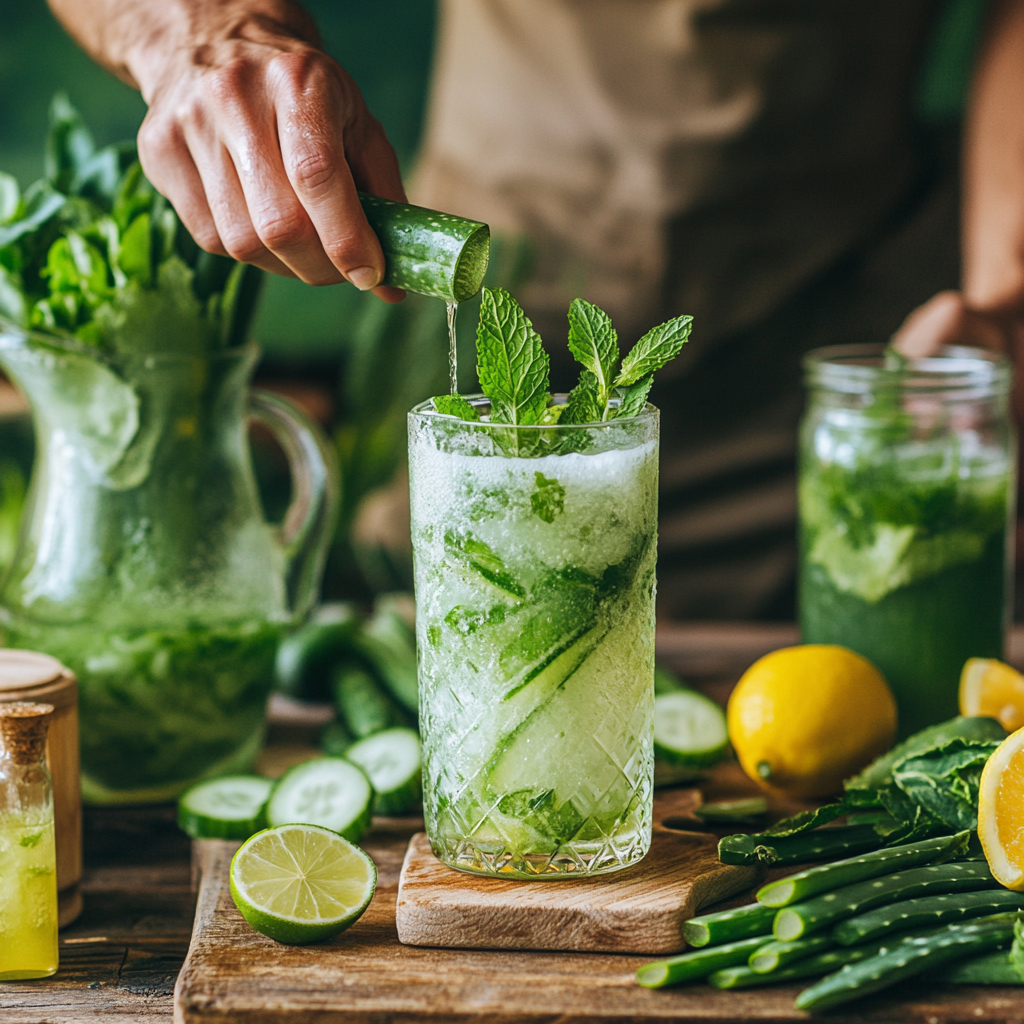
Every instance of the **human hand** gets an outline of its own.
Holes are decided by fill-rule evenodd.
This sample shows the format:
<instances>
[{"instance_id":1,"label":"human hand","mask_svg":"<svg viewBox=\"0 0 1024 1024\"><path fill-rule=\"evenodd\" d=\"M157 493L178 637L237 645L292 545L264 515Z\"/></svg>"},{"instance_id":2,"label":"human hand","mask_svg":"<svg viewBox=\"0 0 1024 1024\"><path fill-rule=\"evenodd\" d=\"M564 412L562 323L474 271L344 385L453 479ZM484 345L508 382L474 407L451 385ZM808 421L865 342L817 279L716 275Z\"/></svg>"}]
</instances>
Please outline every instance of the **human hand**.
<instances>
[{"instance_id":1,"label":"human hand","mask_svg":"<svg viewBox=\"0 0 1024 1024\"><path fill-rule=\"evenodd\" d=\"M908 358L920 358L935 355L943 345L970 345L1004 353L1015 359L1019 351L1024 351L1024 320L1010 312L972 309L961 292L951 290L938 293L911 313L904 321L893 337L892 345Z\"/></svg>"},{"instance_id":2,"label":"human hand","mask_svg":"<svg viewBox=\"0 0 1024 1024\"><path fill-rule=\"evenodd\" d=\"M251 2L210 4L195 0L187 33L150 37L126 56L125 65L150 107L138 136L140 160L148 179L170 201L201 248L319 286L347 280L387 301L400 301L405 292L379 285L384 272L384 254L360 207L356 189L403 202L406 198L394 152L351 77L320 48L315 28L300 8L271 0L272 17L257 12Z\"/></svg>"}]
</instances>

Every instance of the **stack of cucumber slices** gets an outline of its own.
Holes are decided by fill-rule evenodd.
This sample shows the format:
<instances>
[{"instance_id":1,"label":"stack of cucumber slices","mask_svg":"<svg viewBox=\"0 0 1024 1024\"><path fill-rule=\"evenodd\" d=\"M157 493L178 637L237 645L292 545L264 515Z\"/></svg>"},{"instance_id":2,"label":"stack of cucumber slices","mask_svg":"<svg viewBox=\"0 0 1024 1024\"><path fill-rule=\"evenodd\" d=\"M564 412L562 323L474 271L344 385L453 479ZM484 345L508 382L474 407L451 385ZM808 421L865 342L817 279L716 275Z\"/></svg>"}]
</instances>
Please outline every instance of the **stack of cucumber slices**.
<instances>
[{"instance_id":1,"label":"stack of cucumber slices","mask_svg":"<svg viewBox=\"0 0 1024 1024\"><path fill-rule=\"evenodd\" d=\"M368 827L373 812L395 815L409 812L420 799L420 744L417 732L406 728L395 728L376 733L350 746L344 756L317 757L293 766L276 782L257 776L226 776L197 784L179 798L178 824L191 838L247 839L262 828L299 823L324 827L355 843L360 840Z\"/></svg>"}]
</instances>

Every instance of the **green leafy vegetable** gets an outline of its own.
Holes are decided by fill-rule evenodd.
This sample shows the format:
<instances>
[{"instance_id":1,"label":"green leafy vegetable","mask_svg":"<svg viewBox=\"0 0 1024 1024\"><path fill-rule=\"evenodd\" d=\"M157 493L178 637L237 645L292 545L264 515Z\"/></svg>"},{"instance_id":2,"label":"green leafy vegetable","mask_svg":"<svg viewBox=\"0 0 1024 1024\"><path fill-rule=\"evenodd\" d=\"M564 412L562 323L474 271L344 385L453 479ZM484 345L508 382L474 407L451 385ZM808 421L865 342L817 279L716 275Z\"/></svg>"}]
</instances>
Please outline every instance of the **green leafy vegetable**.
<instances>
[{"instance_id":1,"label":"green leafy vegetable","mask_svg":"<svg viewBox=\"0 0 1024 1024\"><path fill-rule=\"evenodd\" d=\"M614 382L616 387L629 386L654 373L678 355L690 335L692 324L692 316L680 316L652 329L640 339L623 361L620 371Z\"/></svg>"},{"instance_id":2,"label":"green leafy vegetable","mask_svg":"<svg viewBox=\"0 0 1024 1024\"><path fill-rule=\"evenodd\" d=\"M461 395L454 394L438 396L432 399L435 410L440 414L454 416L467 421L479 421L479 416L475 408Z\"/></svg>"},{"instance_id":3,"label":"green leafy vegetable","mask_svg":"<svg viewBox=\"0 0 1024 1024\"><path fill-rule=\"evenodd\" d=\"M52 103L45 155L45 176L21 194L13 178L0 174L0 316L16 326L70 339L105 352L204 351L243 344L257 299L260 271L201 251L165 201L145 179L131 144L96 149L86 125L64 95L58 94Z\"/></svg>"},{"instance_id":4,"label":"green leafy vegetable","mask_svg":"<svg viewBox=\"0 0 1024 1024\"><path fill-rule=\"evenodd\" d=\"M579 383L570 393L560 420L564 424L583 424L599 422L603 416L605 405L600 400L600 388L596 376L587 369L582 371Z\"/></svg>"},{"instance_id":5,"label":"green leafy vegetable","mask_svg":"<svg viewBox=\"0 0 1024 1024\"><path fill-rule=\"evenodd\" d=\"M619 357L618 339L609 316L597 306L577 297L571 304L568 315L569 323L568 345L572 354L594 378L599 406L603 408L607 403L611 382Z\"/></svg>"},{"instance_id":6,"label":"green leafy vegetable","mask_svg":"<svg viewBox=\"0 0 1024 1024\"><path fill-rule=\"evenodd\" d=\"M500 288L483 290L477 338L478 374L482 391L491 400L491 421L519 426L540 423L546 408L549 386L549 359L539 336L521 308L506 290Z\"/></svg>"},{"instance_id":7,"label":"green leafy vegetable","mask_svg":"<svg viewBox=\"0 0 1024 1024\"><path fill-rule=\"evenodd\" d=\"M843 799L780 821L760 834L727 836L720 844L720 858L727 863L775 862L785 857L787 847L798 837L815 829L825 848L830 838L840 842L835 830L818 828L840 818L847 818L847 828L864 821L859 827L872 829L878 838L877 845L891 846L976 829L978 793L981 773L989 756L1005 736L1005 732L996 720L982 717L958 717L921 730L871 764L847 783ZM867 808L874 812L869 816L858 813Z\"/></svg>"},{"instance_id":8,"label":"green leafy vegetable","mask_svg":"<svg viewBox=\"0 0 1024 1024\"><path fill-rule=\"evenodd\" d=\"M566 489L555 479L548 478L538 471L535 475L535 489L531 495L531 506L534 513L546 523L553 523L556 517L563 512Z\"/></svg>"}]
</instances>

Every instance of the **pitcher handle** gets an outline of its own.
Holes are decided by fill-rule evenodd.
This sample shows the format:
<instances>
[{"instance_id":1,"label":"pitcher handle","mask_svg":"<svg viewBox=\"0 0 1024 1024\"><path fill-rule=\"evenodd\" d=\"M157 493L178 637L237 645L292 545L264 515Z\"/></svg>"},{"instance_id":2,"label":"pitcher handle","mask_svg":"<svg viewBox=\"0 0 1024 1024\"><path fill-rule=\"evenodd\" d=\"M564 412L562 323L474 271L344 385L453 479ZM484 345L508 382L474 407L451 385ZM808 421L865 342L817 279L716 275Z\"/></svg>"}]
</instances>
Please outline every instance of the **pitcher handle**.
<instances>
[{"instance_id":1,"label":"pitcher handle","mask_svg":"<svg viewBox=\"0 0 1024 1024\"><path fill-rule=\"evenodd\" d=\"M316 600L327 552L337 524L340 504L340 476L333 448L318 425L291 401L263 389L255 389L250 393L249 416L267 427L284 450L293 479L293 498L279 531L279 539L287 559L285 579L289 608L297 621L302 621Z\"/></svg>"}]
</instances>

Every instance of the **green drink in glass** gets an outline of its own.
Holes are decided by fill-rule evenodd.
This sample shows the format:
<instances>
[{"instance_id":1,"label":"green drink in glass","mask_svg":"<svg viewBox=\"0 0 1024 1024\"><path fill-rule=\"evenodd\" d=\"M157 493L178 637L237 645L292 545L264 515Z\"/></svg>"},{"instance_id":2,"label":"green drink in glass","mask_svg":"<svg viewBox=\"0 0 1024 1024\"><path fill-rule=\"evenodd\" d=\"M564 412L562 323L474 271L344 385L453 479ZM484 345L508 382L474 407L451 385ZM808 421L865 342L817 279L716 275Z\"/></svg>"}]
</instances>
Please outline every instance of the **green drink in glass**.
<instances>
[{"instance_id":1,"label":"green drink in glass","mask_svg":"<svg viewBox=\"0 0 1024 1024\"><path fill-rule=\"evenodd\" d=\"M621 869L641 859L651 844L654 618L658 467L658 411L645 402L650 373L679 350L681 327L649 365L642 397L631 391L629 355L617 375L618 349L594 356L601 374L590 398L547 395L547 359L528 321L506 293L485 291L478 344L480 381L492 391L488 397L446 396L415 408L408 419L426 828L436 856L454 868L521 879L583 876ZM528 353L501 388L495 382L487 346L507 328L508 350ZM574 310L612 331L599 309L574 305Z\"/></svg>"},{"instance_id":2,"label":"green drink in glass","mask_svg":"<svg viewBox=\"0 0 1024 1024\"><path fill-rule=\"evenodd\" d=\"M1016 444L1008 413L1010 365L1000 357L974 349L948 348L938 357L903 363L886 362L881 346L850 346L813 352L806 359L811 398L802 433L800 487L801 554L800 615L804 642L843 644L868 658L884 673L898 701L901 736L957 714L958 677L968 657L1002 657L1010 607L1010 559L1015 490Z\"/></svg>"}]
</instances>

